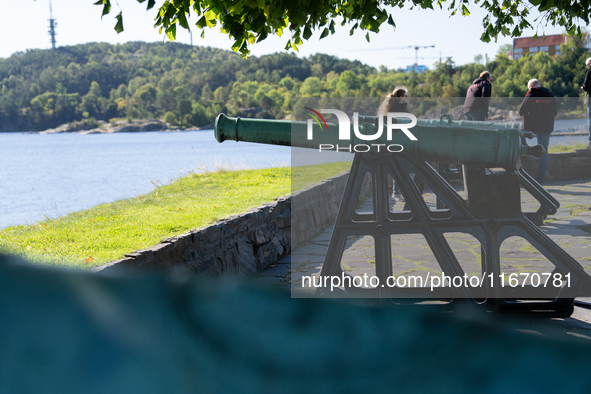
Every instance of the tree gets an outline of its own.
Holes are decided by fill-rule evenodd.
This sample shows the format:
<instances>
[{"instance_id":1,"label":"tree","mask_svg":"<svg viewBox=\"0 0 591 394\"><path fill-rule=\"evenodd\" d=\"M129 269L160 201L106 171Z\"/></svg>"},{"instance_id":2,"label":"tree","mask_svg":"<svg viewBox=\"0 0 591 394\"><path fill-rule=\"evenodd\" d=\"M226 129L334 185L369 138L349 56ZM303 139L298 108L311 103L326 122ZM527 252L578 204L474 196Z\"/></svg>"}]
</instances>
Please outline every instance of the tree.
<instances>
[{"instance_id":1,"label":"tree","mask_svg":"<svg viewBox=\"0 0 591 394\"><path fill-rule=\"evenodd\" d=\"M512 48L512 44L504 44L500 46L497 52L496 57L509 57L509 54L511 54Z\"/></svg>"},{"instance_id":2,"label":"tree","mask_svg":"<svg viewBox=\"0 0 591 394\"><path fill-rule=\"evenodd\" d=\"M201 99L206 100L211 100L213 97L213 93L209 84L210 83L207 83L203 86L201 94Z\"/></svg>"},{"instance_id":3,"label":"tree","mask_svg":"<svg viewBox=\"0 0 591 394\"><path fill-rule=\"evenodd\" d=\"M383 68L378 71L361 63L326 55L317 55L301 59L292 54L280 53L243 60L231 52L176 43L134 43L118 45L92 43L53 50L32 50L20 56L0 59L0 131L42 130L88 117L108 121L115 117L138 118L159 118L170 112L182 126L210 124L217 113L224 112L231 116L281 118L291 113L291 98L300 96L317 97L384 97L398 86L408 87L410 97L461 97L484 67L478 64L455 65L450 59L437 64L435 68L424 73L405 72ZM551 57L541 53L512 60L505 54L497 55L493 61L485 61L486 67L494 76L493 97L523 97L527 91L527 80L536 77L557 96L576 97L585 73L585 61L589 55L586 39L569 38L568 44L561 45L560 54ZM176 59L184 60L183 68L172 67ZM138 62L133 61L138 53L143 54ZM100 65L91 59L106 59Z\"/></svg>"},{"instance_id":4,"label":"tree","mask_svg":"<svg viewBox=\"0 0 591 394\"><path fill-rule=\"evenodd\" d=\"M175 114L173 112L169 111L170 112L166 112L163 118L164 123L168 123L174 125L177 123L177 118Z\"/></svg>"},{"instance_id":5,"label":"tree","mask_svg":"<svg viewBox=\"0 0 591 394\"><path fill-rule=\"evenodd\" d=\"M469 0L412 0L408 2L404 0L341 0L321 1L307 0L301 1L283 0L158 0L159 11L155 25L171 39L175 40L177 25L190 30L187 16L193 11L199 18L195 26L201 29L203 37L205 27L211 28L219 23L223 31L235 41L231 48L245 57L250 53L248 46L264 40L269 35L282 35L286 30L292 34L284 47L296 49L316 31L322 30L320 39L335 32L335 20L340 20L342 26L351 25L350 34L359 29L367 31L366 38L369 42L369 32L378 32L381 26L385 23L395 27L395 8L414 7L421 9L433 9L435 4L442 9L446 5L451 14L470 15ZM534 27L528 18L532 9L537 9L541 14L541 20L533 20L538 24L564 27L569 33L581 35L580 20L586 25L590 23L591 3L587 1L565 0L525 0L482 1L474 0L475 5L486 10L488 14L483 21L484 31L481 36L482 41L489 42L492 38L497 39L499 35L516 37L521 35L524 29ZM99 0L94 3L103 6L102 16L111 13L111 0ZM120 11L116 18L115 30L119 32L123 31L123 15ZM156 7L157 0L147 0L147 9ZM146 0L136 0L143 4Z\"/></svg>"},{"instance_id":6,"label":"tree","mask_svg":"<svg viewBox=\"0 0 591 394\"><path fill-rule=\"evenodd\" d=\"M317 97L321 95L322 84L321 80L317 77L308 77L303 83L301 87L300 92L301 96L306 97Z\"/></svg>"},{"instance_id":7,"label":"tree","mask_svg":"<svg viewBox=\"0 0 591 394\"><path fill-rule=\"evenodd\" d=\"M186 99L180 99L178 103L178 109L179 117L181 125L182 127L185 123L185 121L186 115L190 114L192 110L192 106L191 101L190 101Z\"/></svg>"}]
</instances>

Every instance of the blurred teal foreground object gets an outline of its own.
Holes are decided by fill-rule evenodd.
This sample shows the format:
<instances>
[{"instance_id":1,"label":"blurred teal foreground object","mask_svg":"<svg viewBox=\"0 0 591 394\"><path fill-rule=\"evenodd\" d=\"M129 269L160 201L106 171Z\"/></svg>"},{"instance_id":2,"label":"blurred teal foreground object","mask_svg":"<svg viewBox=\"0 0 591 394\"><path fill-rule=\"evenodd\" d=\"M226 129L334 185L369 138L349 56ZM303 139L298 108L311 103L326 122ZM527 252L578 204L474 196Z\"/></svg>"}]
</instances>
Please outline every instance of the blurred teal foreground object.
<instances>
[{"instance_id":1,"label":"blurred teal foreground object","mask_svg":"<svg viewBox=\"0 0 591 394\"><path fill-rule=\"evenodd\" d=\"M419 119L417 125L409 129L418 140L412 141L400 130L394 130L390 141L386 141L386 131L377 141L367 141L359 139L351 132L352 140L338 140L339 126L333 123L328 123L328 131L324 130L317 124L313 123L313 140L308 140L308 123L300 121L270 120L228 117L220 113L215 121L214 130L218 142L229 140L318 149L320 144L344 146L362 144L397 144L402 146L404 151L424 161L444 163L479 164L489 167L498 167L510 170L515 169L520 157L524 155L542 156L545 152L541 146L522 146L518 124L500 124L485 122L452 121L443 117L439 120L425 120ZM365 134L372 135L376 133L377 117L359 116L359 123ZM406 123L404 118L399 124Z\"/></svg>"},{"instance_id":2,"label":"blurred teal foreground object","mask_svg":"<svg viewBox=\"0 0 591 394\"><path fill-rule=\"evenodd\" d=\"M481 393L517 392L522 393L563 392L584 393L589 391L588 371L591 367L589 331L570 327L555 321L500 321L487 314L460 308L442 314L430 308L411 308L388 306L362 307L335 300L292 299L287 291L207 278L186 279L181 282L171 277L133 273L111 276L28 265L14 258L0 255L0 393L119 394L139 393L210 394L289 394L316 393L320 387L324 393Z\"/></svg>"}]
</instances>

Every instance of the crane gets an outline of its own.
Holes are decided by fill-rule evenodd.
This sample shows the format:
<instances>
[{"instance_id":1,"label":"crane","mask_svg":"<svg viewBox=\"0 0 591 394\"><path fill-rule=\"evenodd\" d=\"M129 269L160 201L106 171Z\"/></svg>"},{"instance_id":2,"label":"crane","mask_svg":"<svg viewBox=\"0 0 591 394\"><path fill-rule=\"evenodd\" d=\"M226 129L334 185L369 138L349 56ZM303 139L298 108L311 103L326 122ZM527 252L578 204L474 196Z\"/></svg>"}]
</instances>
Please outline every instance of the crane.
<instances>
[{"instance_id":1,"label":"crane","mask_svg":"<svg viewBox=\"0 0 591 394\"><path fill-rule=\"evenodd\" d=\"M438 59L439 61L439 63L441 63L443 58L447 59L451 59L453 57L451 56L442 56L441 51L439 56L421 56L418 58L422 60L427 59ZM399 57L396 59L400 60L405 59L415 59L416 62L416 58L414 57Z\"/></svg>"},{"instance_id":2,"label":"crane","mask_svg":"<svg viewBox=\"0 0 591 394\"><path fill-rule=\"evenodd\" d=\"M394 50L405 49L414 48L415 50L415 68L418 64L418 50L421 48L433 48L436 46L434 45L425 45L421 46L417 45L408 45L410 46L406 46L388 47L371 49L353 50L356 51L373 51L390 50Z\"/></svg>"}]
</instances>

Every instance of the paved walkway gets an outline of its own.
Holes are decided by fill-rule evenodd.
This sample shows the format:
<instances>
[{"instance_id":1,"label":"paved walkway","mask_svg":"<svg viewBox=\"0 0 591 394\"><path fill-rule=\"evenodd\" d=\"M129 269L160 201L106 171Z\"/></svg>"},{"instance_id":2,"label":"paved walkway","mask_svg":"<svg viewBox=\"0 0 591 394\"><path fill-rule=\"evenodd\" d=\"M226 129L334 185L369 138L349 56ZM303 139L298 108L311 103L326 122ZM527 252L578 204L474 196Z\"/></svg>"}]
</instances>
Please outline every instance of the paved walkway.
<instances>
[{"instance_id":1,"label":"paved walkway","mask_svg":"<svg viewBox=\"0 0 591 394\"><path fill-rule=\"evenodd\" d=\"M547 218L541 227L542 231L566 251L591 274L591 178L574 180L546 181L543 186L560 202L561 206L557 213ZM254 282L289 288L301 287L302 276L319 276L332 231L332 225L315 238L293 250L291 254L263 272ZM419 234L392 236L392 264L395 276L421 276L441 274L441 270L424 237ZM507 274L516 273L551 272L554 266L544 256L521 237L511 237L501 245L501 270ZM352 275L375 275L375 260L373 238L369 236L348 237L345 253L342 260L342 267L345 272ZM469 275L477 275L481 274L480 261L480 243L471 235L463 233L448 233L446 238L464 271ZM566 319L576 325L591 330L591 310L577 307L572 319ZM528 193L522 189L522 210L527 211L536 211L540 204ZM427 191L424 196L426 201L431 207L435 207L435 196ZM371 197L360 206L359 211L371 211ZM391 211L402 209L403 203L391 199ZM463 185L457 180L453 185L463 197Z\"/></svg>"}]
</instances>

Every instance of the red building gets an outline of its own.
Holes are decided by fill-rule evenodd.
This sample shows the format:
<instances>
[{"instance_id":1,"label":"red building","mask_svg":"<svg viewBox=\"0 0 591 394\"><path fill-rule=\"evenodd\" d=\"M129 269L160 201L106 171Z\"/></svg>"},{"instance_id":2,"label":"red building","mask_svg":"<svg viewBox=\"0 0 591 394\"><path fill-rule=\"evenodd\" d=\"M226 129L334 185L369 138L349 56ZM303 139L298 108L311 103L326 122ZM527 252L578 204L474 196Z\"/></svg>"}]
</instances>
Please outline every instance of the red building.
<instances>
[{"instance_id":1,"label":"red building","mask_svg":"<svg viewBox=\"0 0 591 394\"><path fill-rule=\"evenodd\" d=\"M517 38L513 39L512 58L516 60L529 53L533 56L538 52L545 52L548 56L560 55L560 44L566 44L567 40L567 36L562 34L557 35L546 35L545 38L539 35L537 38L527 37Z\"/></svg>"}]
</instances>

